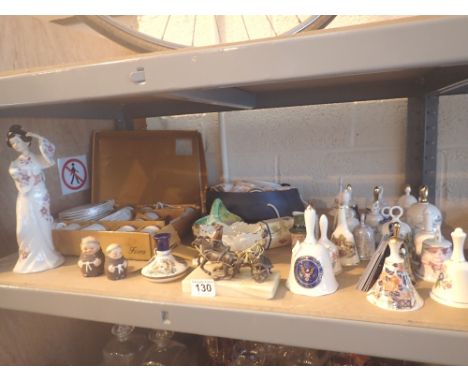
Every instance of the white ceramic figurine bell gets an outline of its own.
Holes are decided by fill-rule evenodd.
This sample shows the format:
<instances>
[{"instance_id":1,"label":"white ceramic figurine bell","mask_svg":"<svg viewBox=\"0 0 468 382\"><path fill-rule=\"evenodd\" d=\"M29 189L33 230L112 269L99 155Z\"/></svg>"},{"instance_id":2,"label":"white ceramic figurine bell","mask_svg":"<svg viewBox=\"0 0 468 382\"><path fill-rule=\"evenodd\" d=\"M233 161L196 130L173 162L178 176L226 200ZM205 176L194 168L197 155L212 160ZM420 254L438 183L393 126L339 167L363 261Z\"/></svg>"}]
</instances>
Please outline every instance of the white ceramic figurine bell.
<instances>
[{"instance_id":1,"label":"white ceramic figurine bell","mask_svg":"<svg viewBox=\"0 0 468 382\"><path fill-rule=\"evenodd\" d=\"M371 289L367 294L368 301L382 309L397 311L411 311L419 309L424 305L423 301L414 287L411 280L405 265L405 261L400 254L400 248L403 242L400 238L399 230L400 226L398 222L393 225L394 235L389 241L390 254L385 260L381 274Z\"/></svg>"},{"instance_id":2,"label":"white ceramic figurine bell","mask_svg":"<svg viewBox=\"0 0 468 382\"><path fill-rule=\"evenodd\" d=\"M442 236L440 226L438 226L436 230L435 238L424 240L422 246L421 261L416 273L418 277L426 281L433 282L437 281L439 274L442 269L443 263L451 257L452 251L452 243Z\"/></svg>"},{"instance_id":3,"label":"white ceramic figurine bell","mask_svg":"<svg viewBox=\"0 0 468 382\"><path fill-rule=\"evenodd\" d=\"M346 219L346 206L339 206L338 213L338 223L331 237L331 241L337 246L339 253L340 261L342 266L350 266L358 264L360 260L356 249L354 237L348 227Z\"/></svg>"},{"instance_id":4,"label":"white ceramic figurine bell","mask_svg":"<svg viewBox=\"0 0 468 382\"><path fill-rule=\"evenodd\" d=\"M411 187L408 185L406 185L404 190L404 194L398 199L397 204L397 205L402 207L405 211L410 208L413 204L417 203L417 199L412 195L411 194Z\"/></svg>"},{"instance_id":5,"label":"white ceramic figurine bell","mask_svg":"<svg viewBox=\"0 0 468 382\"><path fill-rule=\"evenodd\" d=\"M315 297L333 293L338 289L338 284L335 278L332 265L328 251L322 245L317 243L314 232L316 217L316 211L309 205L305 211L304 215L307 234L305 239L302 243L297 242L292 252L291 265L288 278L286 285L292 293Z\"/></svg>"},{"instance_id":6,"label":"white ceramic figurine bell","mask_svg":"<svg viewBox=\"0 0 468 382\"><path fill-rule=\"evenodd\" d=\"M335 244L330 241L327 236L328 228L328 220L326 215L321 215L319 222L321 235L319 240L319 244L323 245L327 249L329 253L335 275L342 273L342 268L341 263L339 259L339 254L338 249Z\"/></svg>"},{"instance_id":7,"label":"white ceramic figurine bell","mask_svg":"<svg viewBox=\"0 0 468 382\"><path fill-rule=\"evenodd\" d=\"M443 263L442 269L436 282L434 285L430 295L436 302L456 308L468 308L468 262L465 260L463 248L466 237L466 233L460 228L456 228L451 234L453 243L453 252L451 258Z\"/></svg>"}]
</instances>

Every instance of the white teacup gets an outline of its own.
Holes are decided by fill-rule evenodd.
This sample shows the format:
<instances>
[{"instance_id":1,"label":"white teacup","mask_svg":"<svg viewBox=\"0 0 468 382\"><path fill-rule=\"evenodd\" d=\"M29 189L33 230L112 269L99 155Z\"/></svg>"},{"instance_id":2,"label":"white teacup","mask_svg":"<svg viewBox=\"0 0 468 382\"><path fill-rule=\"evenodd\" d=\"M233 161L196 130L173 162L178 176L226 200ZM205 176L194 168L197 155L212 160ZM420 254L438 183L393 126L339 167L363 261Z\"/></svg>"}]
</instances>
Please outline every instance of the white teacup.
<instances>
[{"instance_id":1,"label":"white teacup","mask_svg":"<svg viewBox=\"0 0 468 382\"><path fill-rule=\"evenodd\" d=\"M62 229L66 230L80 230L81 228L79 224L75 223L71 223L72 224L65 225L67 226Z\"/></svg>"},{"instance_id":2,"label":"white teacup","mask_svg":"<svg viewBox=\"0 0 468 382\"><path fill-rule=\"evenodd\" d=\"M96 223L86 227L82 228L82 230L89 231L106 231L106 229L103 225L99 224Z\"/></svg>"},{"instance_id":3,"label":"white teacup","mask_svg":"<svg viewBox=\"0 0 468 382\"><path fill-rule=\"evenodd\" d=\"M66 229L67 225L66 223L60 222L54 222L53 225L53 229L60 230Z\"/></svg>"},{"instance_id":4,"label":"white teacup","mask_svg":"<svg viewBox=\"0 0 468 382\"><path fill-rule=\"evenodd\" d=\"M149 225L140 230L141 232L145 232L150 234L153 235L157 233L160 229L160 228L154 225Z\"/></svg>"},{"instance_id":5,"label":"white teacup","mask_svg":"<svg viewBox=\"0 0 468 382\"><path fill-rule=\"evenodd\" d=\"M130 225L125 225L123 226L122 226L115 231L129 232L132 232L136 231L136 228Z\"/></svg>"},{"instance_id":6,"label":"white teacup","mask_svg":"<svg viewBox=\"0 0 468 382\"><path fill-rule=\"evenodd\" d=\"M159 219L159 215L154 212L150 211L146 212L145 212L144 216L148 219L151 220L155 220Z\"/></svg>"}]
</instances>

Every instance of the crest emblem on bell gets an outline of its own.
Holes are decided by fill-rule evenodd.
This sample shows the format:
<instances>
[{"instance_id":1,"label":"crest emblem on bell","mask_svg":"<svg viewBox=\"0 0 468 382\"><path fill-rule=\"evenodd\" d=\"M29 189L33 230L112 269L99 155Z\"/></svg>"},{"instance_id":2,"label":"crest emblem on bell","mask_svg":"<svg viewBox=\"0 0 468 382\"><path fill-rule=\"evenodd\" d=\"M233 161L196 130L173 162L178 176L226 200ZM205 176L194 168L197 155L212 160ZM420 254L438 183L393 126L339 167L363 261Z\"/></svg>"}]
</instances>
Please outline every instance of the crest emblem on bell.
<instances>
[{"instance_id":1,"label":"crest emblem on bell","mask_svg":"<svg viewBox=\"0 0 468 382\"><path fill-rule=\"evenodd\" d=\"M298 284L306 288L313 288L319 284L322 278L323 274L323 269L319 261L313 257L309 256L305 256L297 259L295 263L294 269L294 273L296 280Z\"/></svg>"}]
</instances>

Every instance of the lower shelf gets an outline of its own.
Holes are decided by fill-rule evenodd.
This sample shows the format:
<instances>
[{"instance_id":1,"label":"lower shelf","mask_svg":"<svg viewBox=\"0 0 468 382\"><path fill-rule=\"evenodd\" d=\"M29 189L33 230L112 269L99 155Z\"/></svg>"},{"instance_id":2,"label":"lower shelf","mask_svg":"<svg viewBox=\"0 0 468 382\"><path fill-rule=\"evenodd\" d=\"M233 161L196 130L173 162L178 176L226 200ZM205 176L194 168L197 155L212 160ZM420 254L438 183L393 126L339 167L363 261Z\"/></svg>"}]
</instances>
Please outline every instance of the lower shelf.
<instances>
[{"instance_id":1,"label":"lower shelf","mask_svg":"<svg viewBox=\"0 0 468 382\"><path fill-rule=\"evenodd\" d=\"M426 303L421 310L413 312L388 312L375 307L366 301L365 294L354 289L363 268L359 266L347 269L337 277L339 288L335 294L317 298L305 297L291 294L284 285L289 269L289 251L287 247L267 252L274 265L274 270L280 272L281 282L275 297L271 300L219 297L192 297L182 293L181 281L164 284L154 284L139 275L144 262L130 261L129 275L126 280L110 281L104 276L86 279L82 277L76 263L77 257L68 257L65 264L60 268L37 274L16 274L11 271L18 255L12 255L0 260L0 307L10 309L97 321L119 323L143 327L290 345L432 363L447 364L468 364L468 310L451 308L438 304L429 298L430 284L419 281L416 288Z\"/></svg>"}]
</instances>

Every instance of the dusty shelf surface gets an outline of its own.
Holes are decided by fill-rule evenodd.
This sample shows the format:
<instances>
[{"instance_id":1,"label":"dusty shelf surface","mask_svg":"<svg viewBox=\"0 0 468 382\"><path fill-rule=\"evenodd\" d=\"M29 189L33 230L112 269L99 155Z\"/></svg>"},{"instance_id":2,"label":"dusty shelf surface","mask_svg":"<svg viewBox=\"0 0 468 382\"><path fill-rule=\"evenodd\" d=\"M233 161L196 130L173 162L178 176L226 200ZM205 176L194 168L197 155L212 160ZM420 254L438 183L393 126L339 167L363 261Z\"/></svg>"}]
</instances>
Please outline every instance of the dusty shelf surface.
<instances>
[{"instance_id":1,"label":"dusty shelf surface","mask_svg":"<svg viewBox=\"0 0 468 382\"><path fill-rule=\"evenodd\" d=\"M464 350L468 345L468 310L452 308L438 304L428 297L431 287L429 283L419 281L416 286L425 303L421 310L413 312L387 312L368 303L364 293L354 289L364 266L348 268L337 277L339 288L335 294L316 298L293 295L285 287L290 257L288 247L269 251L275 270L281 273L281 283L273 300L219 297L193 297L182 293L181 280L163 284L153 283L141 276L140 271L145 262L130 261L129 275L126 280L110 281L104 276L93 278L83 278L76 264L77 257L67 257L65 264L57 269L35 274L16 274L11 271L16 260L16 254L0 259L0 307L11 309L100 321L125 323L143 327L165 328L199 334L258 340L342 351L346 351L426 362L468 364L468 356Z\"/></svg>"}]
</instances>

